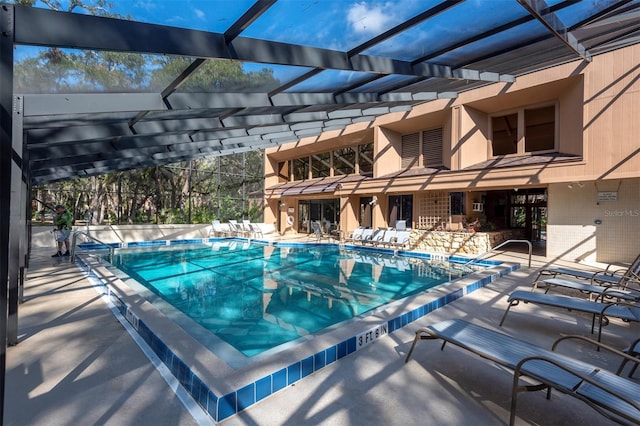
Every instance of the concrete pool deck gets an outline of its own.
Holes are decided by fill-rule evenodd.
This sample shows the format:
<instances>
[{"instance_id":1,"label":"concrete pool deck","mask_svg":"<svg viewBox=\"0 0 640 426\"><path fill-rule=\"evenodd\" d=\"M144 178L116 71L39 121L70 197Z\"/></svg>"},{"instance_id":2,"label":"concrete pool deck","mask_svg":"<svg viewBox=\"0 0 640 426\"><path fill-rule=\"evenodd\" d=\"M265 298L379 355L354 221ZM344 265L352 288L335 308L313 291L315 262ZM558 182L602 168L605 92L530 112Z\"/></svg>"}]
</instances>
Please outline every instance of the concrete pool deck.
<instances>
[{"instance_id":1,"label":"concrete pool deck","mask_svg":"<svg viewBox=\"0 0 640 426\"><path fill-rule=\"evenodd\" d=\"M531 268L527 268L527 255L511 252L497 255L496 259L521 262L520 269L424 317L365 348L326 367L223 421L224 425L343 424L503 424L508 422L512 374L494 364L451 346L442 351L438 342L420 342L411 361L405 365L404 360L413 338L413 332L418 326L449 318L462 318L547 347L562 334L589 334L590 318L563 311L523 305L514 310L502 328L498 324L506 305L506 295L516 289L529 289L537 268L552 261L536 255ZM207 418L187 409L102 300L89 281L72 263L51 259L51 249L35 247L32 253L25 286L25 303L19 306L19 345L8 348L5 400L5 425L91 424L138 425L185 425L207 423ZM521 395L517 414L519 424L606 424L606 420L580 401L555 392L550 402L546 400L543 393ZM621 348L638 334L637 324L614 321L604 330L603 341ZM581 346L576 356L596 362L608 361L609 355Z\"/></svg>"}]
</instances>

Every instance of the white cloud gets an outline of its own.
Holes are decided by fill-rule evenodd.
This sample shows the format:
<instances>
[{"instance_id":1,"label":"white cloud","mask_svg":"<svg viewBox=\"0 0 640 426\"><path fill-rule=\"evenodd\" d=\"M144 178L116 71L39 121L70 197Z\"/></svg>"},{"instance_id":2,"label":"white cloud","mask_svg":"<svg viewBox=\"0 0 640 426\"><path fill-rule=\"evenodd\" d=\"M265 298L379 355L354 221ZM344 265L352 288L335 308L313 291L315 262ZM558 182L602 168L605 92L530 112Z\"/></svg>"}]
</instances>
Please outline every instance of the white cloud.
<instances>
[{"instance_id":1,"label":"white cloud","mask_svg":"<svg viewBox=\"0 0 640 426\"><path fill-rule=\"evenodd\" d=\"M388 28L388 23L390 20L390 15L384 11L380 5L370 7L363 2L359 3L356 3L348 10L347 17L349 24L356 33L371 33L376 34L381 32Z\"/></svg>"},{"instance_id":2,"label":"white cloud","mask_svg":"<svg viewBox=\"0 0 640 426\"><path fill-rule=\"evenodd\" d=\"M206 17L205 12L201 10L196 8L194 11L196 15L197 18L201 19L205 19Z\"/></svg>"}]
</instances>

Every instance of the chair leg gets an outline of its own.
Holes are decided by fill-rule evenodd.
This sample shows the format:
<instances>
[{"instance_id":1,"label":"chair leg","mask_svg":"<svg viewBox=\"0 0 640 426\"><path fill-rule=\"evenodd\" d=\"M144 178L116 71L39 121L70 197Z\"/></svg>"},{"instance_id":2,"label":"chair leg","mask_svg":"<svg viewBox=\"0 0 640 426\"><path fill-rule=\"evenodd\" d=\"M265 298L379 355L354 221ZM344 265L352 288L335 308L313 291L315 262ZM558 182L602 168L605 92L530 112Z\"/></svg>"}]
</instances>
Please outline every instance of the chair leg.
<instances>
[{"instance_id":1,"label":"chair leg","mask_svg":"<svg viewBox=\"0 0 640 426\"><path fill-rule=\"evenodd\" d=\"M413 342L411 347L409 351L405 360L405 363L408 363L409 360L415 347L418 340L420 340L420 336L419 331L417 331Z\"/></svg>"},{"instance_id":2,"label":"chair leg","mask_svg":"<svg viewBox=\"0 0 640 426\"><path fill-rule=\"evenodd\" d=\"M517 300L512 300L509 305L505 311L501 320L499 324L499 326L502 326L504 321L505 321L506 317L509 312L510 308L519 304L519 301Z\"/></svg>"},{"instance_id":3,"label":"chair leg","mask_svg":"<svg viewBox=\"0 0 640 426\"><path fill-rule=\"evenodd\" d=\"M420 329L416 331L414 340L405 360L406 364L409 360L416 345L418 340L431 340L436 339L438 338L431 335L424 329ZM443 344L441 349L445 349L444 348L446 341L443 341Z\"/></svg>"},{"instance_id":4,"label":"chair leg","mask_svg":"<svg viewBox=\"0 0 640 426\"><path fill-rule=\"evenodd\" d=\"M510 411L510 416L509 425L514 426L515 422L516 409L517 403L517 399L519 391L519 375L516 373L514 373L514 377L512 389L512 395Z\"/></svg>"}]
</instances>

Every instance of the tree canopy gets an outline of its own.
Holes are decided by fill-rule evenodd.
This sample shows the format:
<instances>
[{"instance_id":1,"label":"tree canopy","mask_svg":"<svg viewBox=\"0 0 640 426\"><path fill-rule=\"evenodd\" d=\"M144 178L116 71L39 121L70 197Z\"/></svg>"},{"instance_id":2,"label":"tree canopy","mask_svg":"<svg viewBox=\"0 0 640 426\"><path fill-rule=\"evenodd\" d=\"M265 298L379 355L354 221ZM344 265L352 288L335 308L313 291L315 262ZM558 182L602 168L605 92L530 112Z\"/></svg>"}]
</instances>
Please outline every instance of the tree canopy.
<instances>
[{"instance_id":1,"label":"tree canopy","mask_svg":"<svg viewBox=\"0 0 640 426\"><path fill-rule=\"evenodd\" d=\"M263 187L263 152L251 152L227 156L81 179L44 185L35 189L34 216L42 212L46 205L65 204L73 210L76 219L91 217L94 224L106 220L122 223L145 222L207 222L214 218L223 220L241 218L259 219L262 215L260 204ZM50 48L30 48L27 54L19 56L14 65L14 91L21 94L44 93L121 92L142 91L161 92L193 62L195 58L147 55L117 52ZM206 60L179 88L186 92L250 91L280 84L269 69L246 72L241 62L228 60ZM113 12L113 4L105 0L15 0L17 4L32 6L41 4L51 9L125 19L130 19Z\"/></svg>"}]
</instances>

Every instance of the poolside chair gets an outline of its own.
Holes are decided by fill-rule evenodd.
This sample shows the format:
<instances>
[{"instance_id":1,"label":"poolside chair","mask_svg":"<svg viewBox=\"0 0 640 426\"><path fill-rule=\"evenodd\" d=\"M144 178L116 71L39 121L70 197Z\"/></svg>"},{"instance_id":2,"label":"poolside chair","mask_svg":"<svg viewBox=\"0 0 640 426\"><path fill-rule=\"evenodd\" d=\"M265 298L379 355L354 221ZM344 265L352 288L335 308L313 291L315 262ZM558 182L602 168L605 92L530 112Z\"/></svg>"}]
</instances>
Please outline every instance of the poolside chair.
<instances>
[{"instance_id":1,"label":"poolside chair","mask_svg":"<svg viewBox=\"0 0 640 426\"><path fill-rule=\"evenodd\" d=\"M374 245L379 243L383 238L386 231L386 228L379 228L375 230L367 237L369 238L363 238L363 244L370 244Z\"/></svg>"},{"instance_id":2,"label":"poolside chair","mask_svg":"<svg viewBox=\"0 0 640 426\"><path fill-rule=\"evenodd\" d=\"M560 275L564 275L582 279L590 280L590 284L613 285L624 285L628 279L640 281L640 254L627 269L610 270L610 266L604 270L596 271L587 271L561 267L554 267L541 269L535 281L541 281L547 279L541 277L550 276L554 278Z\"/></svg>"},{"instance_id":3,"label":"poolside chair","mask_svg":"<svg viewBox=\"0 0 640 426\"><path fill-rule=\"evenodd\" d=\"M553 288L557 287L577 290L581 293L587 294L591 300L595 297L595 301L599 298L603 301L607 296L613 292L617 298L635 300L635 292L640 291L640 282L632 279L626 279L618 284L601 284L599 283L593 284L583 281L572 280L560 278L545 278L547 279L536 280L533 285L532 291L534 291L542 284L546 294Z\"/></svg>"},{"instance_id":4,"label":"poolside chair","mask_svg":"<svg viewBox=\"0 0 640 426\"><path fill-rule=\"evenodd\" d=\"M394 242L393 245L395 248L403 248L409 245L410 241L410 235L411 235L410 231L399 231L396 233L396 237Z\"/></svg>"},{"instance_id":5,"label":"poolside chair","mask_svg":"<svg viewBox=\"0 0 640 426\"><path fill-rule=\"evenodd\" d=\"M345 242L354 242L360 240L362 237L365 227L361 226L358 226L349 237L345 238Z\"/></svg>"},{"instance_id":6,"label":"poolside chair","mask_svg":"<svg viewBox=\"0 0 640 426\"><path fill-rule=\"evenodd\" d=\"M242 226L243 232L244 230L245 235L251 238L263 238L263 234L261 228L256 224L250 222L250 220L243 220Z\"/></svg>"},{"instance_id":7,"label":"poolside chair","mask_svg":"<svg viewBox=\"0 0 640 426\"><path fill-rule=\"evenodd\" d=\"M324 238L325 239L331 239L331 235L324 232L320 223L316 221L312 222L311 221L311 226L313 233L316 237L316 241L320 241Z\"/></svg>"},{"instance_id":8,"label":"poolside chair","mask_svg":"<svg viewBox=\"0 0 640 426\"><path fill-rule=\"evenodd\" d=\"M370 228L365 228L367 229L364 229L359 239L356 239L353 241L361 244L364 244L365 242L370 240L373 234L374 230Z\"/></svg>"},{"instance_id":9,"label":"poolside chair","mask_svg":"<svg viewBox=\"0 0 640 426\"><path fill-rule=\"evenodd\" d=\"M598 318L599 327L597 340L601 341L602 327L609 323L608 317L612 317L621 319L625 321L631 321L640 322L640 304L626 300L620 301L612 301L608 303L594 301L567 296L518 290L510 294L508 298L508 306L500 322L500 327L503 324L512 306L516 306L521 302L561 308L567 309L573 311L588 313L592 315L592 320L591 333L594 333L596 316ZM615 293L612 291L608 293L610 297L615 297ZM628 299L628 294L621 294L620 296Z\"/></svg>"},{"instance_id":10,"label":"poolside chair","mask_svg":"<svg viewBox=\"0 0 640 426\"><path fill-rule=\"evenodd\" d=\"M390 229L385 231L382 237L379 241L375 242L372 244L377 245L387 247L391 247L394 243L396 239L397 233L397 231L393 229Z\"/></svg>"},{"instance_id":11,"label":"poolside chair","mask_svg":"<svg viewBox=\"0 0 640 426\"><path fill-rule=\"evenodd\" d=\"M225 237L229 236L229 230L224 228L222 224L221 224L219 220L213 220L212 223L212 227L210 231L209 232L209 237L214 236L214 237L225 236Z\"/></svg>"},{"instance_id":12,"label":"poolside chair","mask_svg":"<svg viewBox=\"0 0 640 426\"><path fill-rule=\"evenodd\" d=\"M264 238L263 232L262 231L259 225L252 223L248 223L246 226L251 237L252 238Z\"/></svg>"},{"instance_id":13,"label":"poolside chair","mask_svg":"<svg viewBox=\"0 0 640 426\"><path fill-rule=\"evenodd\" d=\"M396 223L395 227L396 231L406 231L406 220L397 220Z\"/></svg>"},{"instance_id":14,"label":"poolside chair","mask_svg":"<svg viewBox=\"0 0 640 426\"><path fill-rule=\"evenodd\" d=\"M554 389L583 401L607 418L620 423L640 423L640 384L630 379L622 377L602 368L554 351L560 342L573 339L589 342L600 348L605 349L636 365L640 360L628 354L583 336L565 336L555 341L550 350L532 344L486 328L457 319L440 322L417 330L414 340L405 360L408 362L419 340L443 340L442 350L448 342L514 371L510 412L510 426L515 423L517 399L519 393L547 389L547 399L551 398L551 390ZM521 376L527 378L526 383L520 383ZM538 383L531 385L531 380Z\"/></svg>"},{"instance_id":15,"label":"poolside chair","mask_svg":"<svg viewBox=\"0 0 640 426\"><path fill-rule=\"evenodd\" d=\"M249 236L248 232L244 230L244 228L235 220L229 220L229 226L232 233L236 236L240 237L244 237Z\"/></svg>"},{"instance_id":16,"label":"poolside chair","mask_svg":"<svg viewBox=\"0 0 640 426\"><path fill-rule=\"evenodd\" d=\"M640 337L633 342L626 348L622 351L636 358L640 359ZM629 362L627 359L623 359L616 373L616 374L620 375L622 372L625 366ZM629 372L628 377L632 377L638 366L636 362Z\"/></svg>"}]
</instances>

